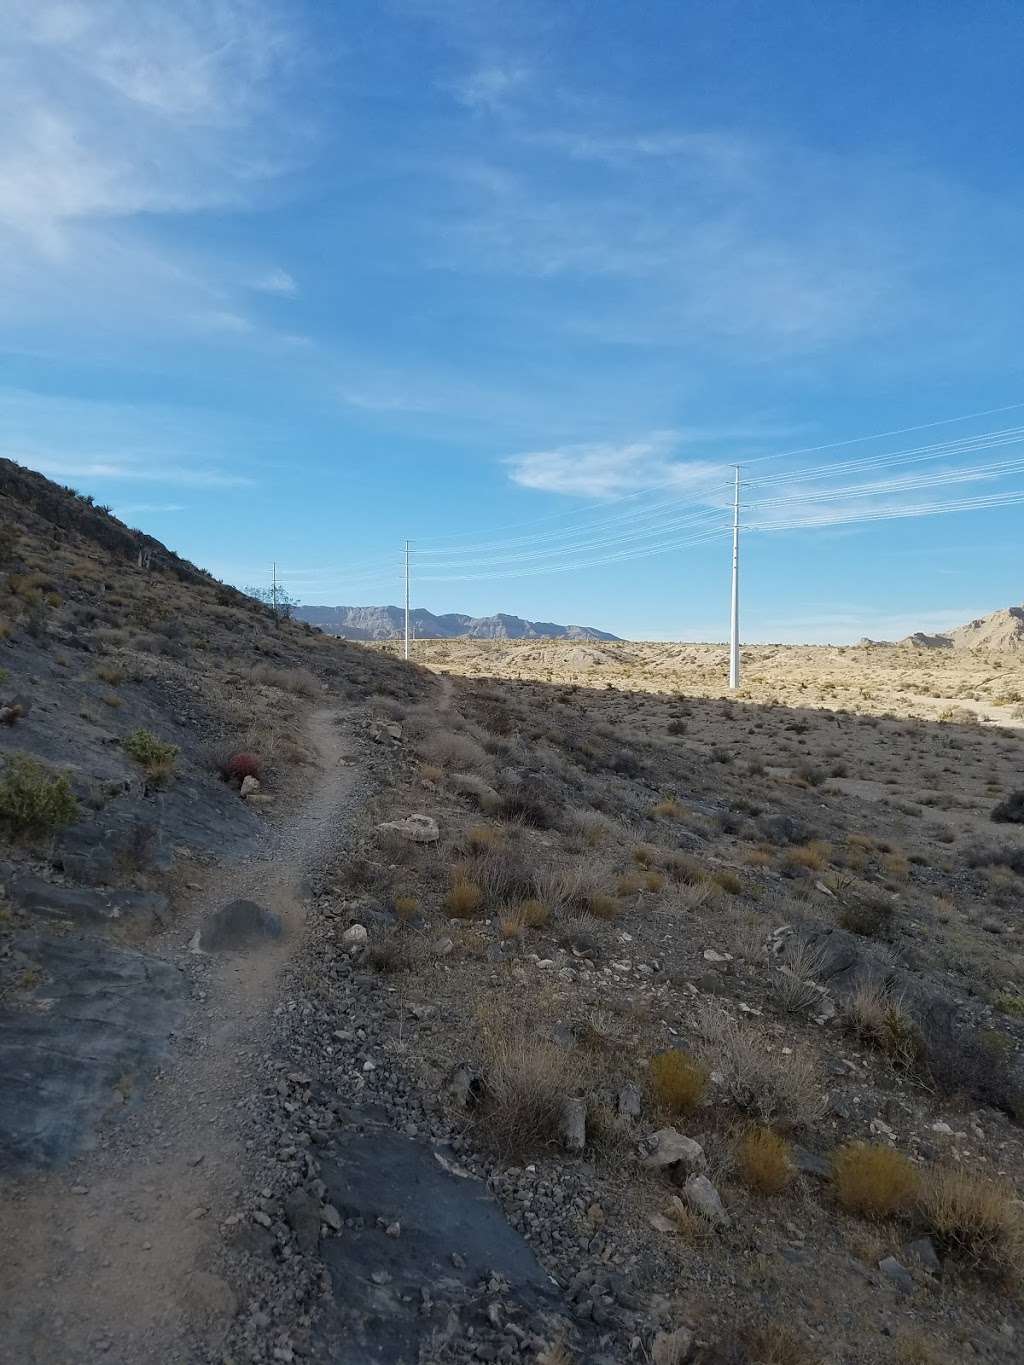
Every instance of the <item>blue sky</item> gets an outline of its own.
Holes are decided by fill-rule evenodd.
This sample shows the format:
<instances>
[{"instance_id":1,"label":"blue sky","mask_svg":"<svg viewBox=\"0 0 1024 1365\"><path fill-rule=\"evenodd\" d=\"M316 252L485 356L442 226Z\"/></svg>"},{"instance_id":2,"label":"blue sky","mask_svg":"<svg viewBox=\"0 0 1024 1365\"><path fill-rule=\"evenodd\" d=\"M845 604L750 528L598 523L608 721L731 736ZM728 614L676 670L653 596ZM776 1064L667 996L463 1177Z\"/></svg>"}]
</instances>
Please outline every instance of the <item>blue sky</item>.
<instances>
[{"instance_id":1,"label":"blue sky","mask_svg":"<svg viewBox=\"0 0 1024 1365\"><path fill-rule=\"evenodd\" d=\"M749 478L809 475L746 491L751 500L786 493L780 510L749 512L744 546L744 634L751 639L839 640L947 625L1022 598L1019 563L1024 409L990 412L1024 400L1021 330L1021 9L1015 4L807 3L395 0L340 5L194 0L7 0L0 23L0 452L80 488L232 583L265 582L276 559L297 596L320 603L398 601L399 544L414 539L417 606L591 623L634 637L722 639L728 619L727 465L749 462ZM927 462L831 472L830 465L950 441ZM935 515L892 516L992 493L1005 503ZM880 519L848 522L853 507Z\"/></svg>"}]
</instances>

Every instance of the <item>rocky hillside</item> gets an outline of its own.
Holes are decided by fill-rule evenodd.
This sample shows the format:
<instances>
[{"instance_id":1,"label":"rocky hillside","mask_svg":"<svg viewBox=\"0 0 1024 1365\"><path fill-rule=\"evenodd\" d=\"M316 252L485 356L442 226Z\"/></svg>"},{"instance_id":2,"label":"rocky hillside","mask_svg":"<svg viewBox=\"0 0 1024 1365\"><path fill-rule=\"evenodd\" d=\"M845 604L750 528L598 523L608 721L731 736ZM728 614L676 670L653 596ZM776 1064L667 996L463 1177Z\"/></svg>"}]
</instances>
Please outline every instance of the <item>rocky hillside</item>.
<instances>
[{"instance_id":1,"label":"rocky hillside","mask_svg":"<svg viewBox=\"0 0 1024 1365\"><path fill-rule=\"evenodd\" d=\"M973 620L948 632L931 634L917 631L899 641L899 645L913 648L971 650L999 652L1024 650L1024 607L1012 606ZM865 640L861 643L878 644L883 642Z\"/></svg>"},{"instance_id":2,"label":"rocky hillside","mask_svg":"<svg viewBox=\"0 0 1024 1365\"><path fill-rule=\"evenodd\" d=\"M533 638L613 641L619 637L592 627L532 621L502 613L480 618L454 613L437 615L419 607L411 612L413 633L417 639L469 638L484 639L518 639ZM332 607L301 605L294 612L297 619L315 625L329 634L353 640L382 641L400 638L404 633L404 609L393 606L361 607L344 606Z\"/></svg>"},{"instance_id":3,"label":"rocky hillside","mask_svg":"<svg viewBox=\"0 0 1024 1365\"><path fill-rule=\"evenodd\" d=\"M384 686L416 696L418 672L298 624L276 620L268 610L76 494L6 460L0 460L0 1094L0 1167L62 1160L81 1141L120 1073L144 1075L158 1054L181 1004L181 975L137 948L170 922L182 860L201 860L258 846L275 804L302 781L313 757L304 719L318 699L358 700ZM97 991L104 1001L101 1023L90 1005ZM32 1008L38 989L47 997L45 1013Z\"/></svg>"}]
</instances>

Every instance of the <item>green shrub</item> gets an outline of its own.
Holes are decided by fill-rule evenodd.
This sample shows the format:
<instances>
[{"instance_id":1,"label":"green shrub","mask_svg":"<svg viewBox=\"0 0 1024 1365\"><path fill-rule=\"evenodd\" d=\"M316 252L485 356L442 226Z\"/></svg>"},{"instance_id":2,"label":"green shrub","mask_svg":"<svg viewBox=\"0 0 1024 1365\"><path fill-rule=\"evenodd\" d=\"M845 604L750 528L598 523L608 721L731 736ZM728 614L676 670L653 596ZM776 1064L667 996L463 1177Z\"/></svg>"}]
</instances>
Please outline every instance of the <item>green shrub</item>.
<instances>
[{"instance_id":1,"label":"green shrub","mask_svg":"<svg viewBox=\"0 0 1024 1365\"><path fill-rule=\"evenodd\" d=\"M122 741L122 749L137 761L152 781L162 781L173 772L178 751L177 746L161 741L147 730L139 728Z\"/></svg>"},{"instance_id":2,"label":"green shrub","mask_svg":"<svg viewBox=\"0 0 1024 1365\"><path fill-rule=\"evenodd\" d=\"M67 775L53 776L39 763L23 755L9 758L0 781L0 822L13 834L38 835L51 833L70 823L77 817L78 806Z\"/></svg>"}]
</instances>

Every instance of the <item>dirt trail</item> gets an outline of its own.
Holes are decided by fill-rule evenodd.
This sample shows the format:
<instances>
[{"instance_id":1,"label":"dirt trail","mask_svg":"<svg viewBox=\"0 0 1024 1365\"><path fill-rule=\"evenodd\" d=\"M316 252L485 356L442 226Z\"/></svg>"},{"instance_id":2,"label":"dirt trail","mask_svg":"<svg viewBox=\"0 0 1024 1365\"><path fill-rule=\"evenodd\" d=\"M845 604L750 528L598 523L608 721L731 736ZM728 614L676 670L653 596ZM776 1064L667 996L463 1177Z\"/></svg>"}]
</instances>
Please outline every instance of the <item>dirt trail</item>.
<instances>
[{"instance_id":1,"label":"dirt trail","mask_svg":"<svg viewBox=\"0 0 1024 1365\"><path fill-rule=\"evenodd\" d=\"M94 1361L165 1365L195 1361L198 1343L215 1344L235 1307L231 1289L216 1273L222 1225L237 1210L245 1158L239 1116L253 1090L261 1085L261 1036L282 967L304 942L303 882L339 844L358 789L358 770L345 764L346 744L334 711L323 709L311 717L308 736L320 755L320 772L289 814L270 826L262 855L189 873L192 907L146 950L175 961L192 981L192 1001L171 1058L136 1110L105 1129L96 1150L57 1172L13 1182L4 1190L0 1218L0 1361L29 1365L88 1365ZM219 957L196 956L187 945L206 913L239 896L276 910L285 927L280 941L258 949Z\"/></svg>"}]
</instances>

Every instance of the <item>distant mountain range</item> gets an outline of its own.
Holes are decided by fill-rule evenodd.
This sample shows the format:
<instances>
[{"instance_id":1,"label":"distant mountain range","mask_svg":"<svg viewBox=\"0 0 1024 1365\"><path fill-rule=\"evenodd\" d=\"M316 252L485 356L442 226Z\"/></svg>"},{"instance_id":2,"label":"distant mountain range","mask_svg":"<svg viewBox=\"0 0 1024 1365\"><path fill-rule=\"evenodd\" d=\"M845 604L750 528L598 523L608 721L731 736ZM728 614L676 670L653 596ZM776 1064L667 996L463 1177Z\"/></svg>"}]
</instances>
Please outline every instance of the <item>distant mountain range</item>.
<instances>
[{"instance_id":1,"label":"distant mountain range","mask_svg":"<svg viewBox=\"0 0 1024 1365\"><path fill-rule=\"evenodd\" d=\"M522 639L526 638L615 641L620 637L591 627L532 621L502 613L480 618L457 613L435 614L421 608L410 612L413 635L420 639L466 638L483 639ZM404 609L396 606L372 606L368 607L299 605L294 609L293 617L319 627L326 633L354 640L382 641L400 638L404 635Z\"/></svg>"},{"instance_id":2,"label":"distant mountain range","mask_svg":"<svg viewBox=\"0 0 1024 1365\"><path fill-rule=\"evenodd\" d=\"M899 646L923 649L941 649L1003 651L1024 650L1024 607L1012 606L971 621L948 632L931 634L916 632L898 641ZM859 643L864 645L893 643L864 638Z\"/></svg>"}]
</instances>

